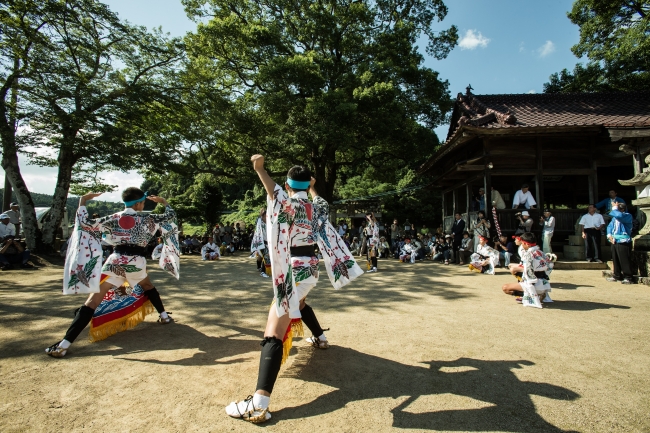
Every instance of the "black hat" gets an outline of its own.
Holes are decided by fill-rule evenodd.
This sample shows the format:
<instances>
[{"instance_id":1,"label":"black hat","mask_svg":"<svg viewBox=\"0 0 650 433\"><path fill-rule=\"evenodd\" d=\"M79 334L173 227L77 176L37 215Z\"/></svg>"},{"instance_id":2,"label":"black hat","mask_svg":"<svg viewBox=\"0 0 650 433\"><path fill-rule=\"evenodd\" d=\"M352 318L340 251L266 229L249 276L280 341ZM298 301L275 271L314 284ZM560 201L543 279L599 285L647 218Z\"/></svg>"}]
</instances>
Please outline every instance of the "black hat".
<instances>
[{"instance_id":1,"label":"black hat","mask_svg":"<svg viewBox=\"0 0 650 433\"><path fill-rule=\"evenodd\" d=\"M547 208L545 208L544 211L544 213L551 213L551 209Z\"/></svg>"}]
</instances>

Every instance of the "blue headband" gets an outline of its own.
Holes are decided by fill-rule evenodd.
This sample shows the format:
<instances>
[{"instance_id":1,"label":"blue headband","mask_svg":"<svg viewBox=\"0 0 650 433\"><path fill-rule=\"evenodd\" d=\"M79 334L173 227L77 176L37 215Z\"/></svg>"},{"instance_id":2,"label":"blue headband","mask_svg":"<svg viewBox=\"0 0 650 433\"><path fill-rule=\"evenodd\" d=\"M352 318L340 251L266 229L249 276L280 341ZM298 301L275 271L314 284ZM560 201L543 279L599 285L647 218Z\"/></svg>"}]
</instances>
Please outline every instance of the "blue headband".
<instances>
[{"instance_id":1,"label":"blue headband","mask_svg":"<svg viewBox=\"0 0 650 433\"><path fill-rule=\"evenodd\" d=\"M148 196L148 192L145 192L143 197L139 199L126 202L124 202L124 204L126 207L130 207L136 204L137 203L144 201L147 197Z\"/></svg>"},{"instance_id":2,"label":"blue headband","mask_svg":"<svg viewBox=\"0 0 650 433\"><path fill-rule=\"evenodd\" d=\"M293 189L301 190L305 190L309 188L311 182L309 181L300 181L294 180L290 178L287 178L286 183Z\"/></svg>"}]
</instances>

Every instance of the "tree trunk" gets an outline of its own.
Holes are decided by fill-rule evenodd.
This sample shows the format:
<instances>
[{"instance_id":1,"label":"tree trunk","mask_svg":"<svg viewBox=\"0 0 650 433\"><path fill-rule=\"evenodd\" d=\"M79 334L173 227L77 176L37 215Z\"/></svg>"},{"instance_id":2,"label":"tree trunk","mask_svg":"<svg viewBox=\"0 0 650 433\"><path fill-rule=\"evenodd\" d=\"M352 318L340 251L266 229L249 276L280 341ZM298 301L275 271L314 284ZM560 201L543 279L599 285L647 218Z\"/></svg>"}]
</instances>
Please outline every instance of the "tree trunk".
<instances>
[{"instance_id":1,"label":"tree trunk","mask_svg":"<svg viewBox=\"0 0 650 433\"><path fill-rule=\"evenodd\" d=\"M56 185L50 210L43 220L43 242L49 249L53 249L57 233L62 221L66 207L68 195L72 177L72 170L75 160L71 150L72 146L64 142L59 152L58 161L59 165ZM67 141L65 137L63 141Z\"/></svg>"},{"instance_id":2,"label":"tree trunk","mask_svg":"<svg viewBox=\"0 0 650 433\"><path fill-rule=\"evenodd\" d=\"M4 211L9 210L12 199L12 189L11 184L7 175L5 175L4 186L2 206L2 210L1 208L0 211Z\"/></svg>"},{"instance_id":3,"label":"tree trunk","mask_svg":"<svg viewBox=\"0 0 650 433\"><path fill-rule=\"evenodd\" d=\"M312 158L312 163L314 167L314 177L316 181L315 187L319 194L330 203L332 202L335 184L337 177L336 163L334 157L321 157Z\"/></svg>"}]
</instances>

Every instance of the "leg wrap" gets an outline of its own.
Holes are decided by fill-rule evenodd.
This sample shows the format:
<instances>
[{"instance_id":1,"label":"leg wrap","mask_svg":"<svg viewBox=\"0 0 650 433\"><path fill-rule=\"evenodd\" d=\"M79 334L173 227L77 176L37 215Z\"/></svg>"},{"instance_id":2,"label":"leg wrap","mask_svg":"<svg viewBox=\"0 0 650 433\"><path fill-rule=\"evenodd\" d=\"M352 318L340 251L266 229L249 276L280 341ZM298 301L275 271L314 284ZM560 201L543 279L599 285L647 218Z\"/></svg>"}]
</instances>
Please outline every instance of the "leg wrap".
<instances>
[{"instance_id":1,"label":"leg wrap","mask_svg":"<svg viewBox=\"0 0 650 433\"><path fill-rule=\"evenodd\" d=\"M321 336L324 332L317 319L313 310L309 305L305 304L304 308L300 310L302 318L303 323L306 325L313 335L317 337Z\"/></svg>"},{"instance_id":2,"label":"leg wrap","mask_svg":"<svg viewBox=\"0 0 650 433\"><path fill-rule=\"evenodd\" d=\"M75 317L71 325L67 331L64 339L72 343L90 322L95 310L84 305L76 311Z\"/></svg>"},{"instance_id":3,"label":"leg wrap","mask_svg":"<svg viewBox=\"0 0 650 433\"><path fill-rule=\"evenodd\" d=\"M151 289L144 292L148 297L153 306L154 306L159 314L165 311L162 301L158 292L156 288L155 287Z\"/></svg>"},{"instance_id":4,"label":"leg wrap","mask_svg":"<svg viewBox=\"0 0 650 433\"><path fill-rule=\"evenodd\" d=\"M262 348L258 375L257 390L263 390L271 393L280 370L283 354L283 344L281 340L274 337L265 337L263 341L261 342Z\"/></svg>"},{"instance_id":5,"label":"leg wrap","mask_svg":"<svg viewBox=\"0 0 650 433\"><path fill-rule=\"evenodd\" d=\"M263 260L259 259L257 261L257 268L258 270L262 270L262 261Z\"/></svg>"},{"instance_id":6,"label":"leg wrap","mask_svg":"<svg viewBox=\"0 0 650 433\"><path fill-rule=\"evenodd\" d=\"M377 265L378 261L377 257L371 257L371 262L373 267L376 268L377 268Z\"/></svg>"}]
</instances>

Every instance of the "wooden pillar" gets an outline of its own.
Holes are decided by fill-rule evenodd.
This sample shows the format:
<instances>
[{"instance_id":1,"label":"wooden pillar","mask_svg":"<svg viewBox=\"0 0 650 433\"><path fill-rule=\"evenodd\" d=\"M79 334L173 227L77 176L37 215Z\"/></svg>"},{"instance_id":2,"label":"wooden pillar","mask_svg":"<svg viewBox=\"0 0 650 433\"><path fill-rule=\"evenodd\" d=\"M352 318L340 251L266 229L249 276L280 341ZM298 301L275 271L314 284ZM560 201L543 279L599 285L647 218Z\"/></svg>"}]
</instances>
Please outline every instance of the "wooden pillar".
<instances>
[{"instance_id":1,"label":"wooden pillar","mask_svg":"<svg viewBox=\"0 0 650 433\"><path fill-rule=\"evenodd\" d=\"M639 146L636 147L636 152L634 156L634 172L635 176L638 174L643 172L643 168L644 162L643 158L640 152ZM636 197L637 199L639 195L645 187L643 186L635 186L636 192Z\"/></svg>"},{"instance_id":2,"label":"wooden pillar","mask_svg":"<svg viewBox=\"0 0 650 433\"><path fill-rule=\"evenodd\" d=\"M458 195L455 187L452 191L452 216L454 216L458 211Z\"/></svg>"},{"instance_id":3,"label":"wooden pillar","mask_svg":"<svg viewBox=\"0 0 650 433\"><path fill-rule=\"evenodd\" d=\"M491 215L492 205L492 196L491 192L492 188L491 175L491 169L488 168L488 165L492 163L491 156L489 156L490 147L490 143L488 138L483 138L483 148L485 157L484 160L485 165L484 172L484 179L485 201L485 206L486 216Z\"/></svg>"},{"instance_id":4,"label":"wooden pillar","mask_svg":"<svg viewBox=\"0 0 650 433\"><path fill-rule=\"evenodd\" d=\"M447 195L443 192L441 193L442 205L442 222L443 232L445 228L445 226L444 228L446 214L446 210L445 195Z\"/></svg>"},{"instance_id":5,"label":"wooden pillar","mask_svg":"<svg viewBox=\"0 0 650 433\"><path fill-rule=\"evenodd\" d=\"M544 191L543 172L542 149L542 144L541 137L537 136L536 139L536 161L537 165L536 182L536 193L538 205L538 208L541 209L540 214L545 206L544 201Z\"/></svg>"},{"instance_id":6,"label":"wooden pillar","mask_svg":"<svg viewBox=\"0 0 650 433\"><path fill-rule=\"evenodd\" d=\"M470 189L470 184L469 182L465 185L466 187L466 211L468 214L469 216L470 208Z\"/></svg>"}]
</instances>

